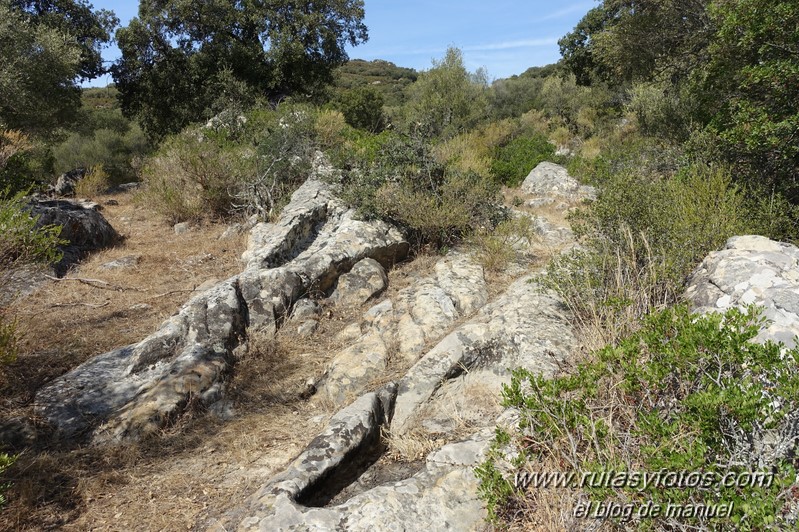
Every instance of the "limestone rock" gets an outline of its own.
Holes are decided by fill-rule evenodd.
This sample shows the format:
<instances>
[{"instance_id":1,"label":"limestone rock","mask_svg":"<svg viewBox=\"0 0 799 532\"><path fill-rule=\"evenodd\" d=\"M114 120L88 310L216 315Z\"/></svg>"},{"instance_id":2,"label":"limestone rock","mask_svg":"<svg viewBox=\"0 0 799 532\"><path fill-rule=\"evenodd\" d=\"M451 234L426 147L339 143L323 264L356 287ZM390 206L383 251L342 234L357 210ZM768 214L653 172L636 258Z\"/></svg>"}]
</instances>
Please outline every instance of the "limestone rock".
<instances>
[{"instance_id":1,"label":"limestone rock","mask_svg":"<svg viewBox=\"0 0 799 532\"><path fill-rule=\"evenodd\" d=\"M243 272L196 295L154 333L137 344L117 349L89 360L40 390L36 398L37 411L62 433L70 435L86 432L92 434L95 442L135 440L152 433L190 407L194 400L209 406L222 398L226 379L236 359L237 347L249 331L275 332L297 300L310 291L330 289L339 277L365 258L373 258L386 264L403 257L409 246L398 230L382 221L360 221L335 198L329 186L310 179L296 191L278 223L255 226L248 255L249 261Z\"/></svg>"},{"instance_id":2,"label":"limestone rock","mask_svg":"<svg viewBox=\"0 0 799 532\"><path fill-rule=\"evenodd\" d=\"M570 200L589 199L595 199L596 193L593 187L580 185L578 181L572 177L564 167L553 163L544 161L534 168L522 183L521 188L525 193L545 198L562 197Z\"/></svg>"},{"instance_id":3,"label":"limestone rock","mask_svg":"<svg viewBox=\"0 0 799 532\"><path fill-rule=\"evenodd\" d=\"M368 442L380 417L374 394L366 394L334 416L328 429L317 437L297 459L240 506L215 523L204 523L213 530L475 530L484 526L485 512L473 468L485 458L501 410L496 399L510 368L521 366L550 376L576 343L569 321L568 311L554 295L543 293L530 276L517 280L499 299L483 307L471 320L456 329L425 355L402 379L391 407L382 402L383 424L390 426L391 435L403 435L413 427L431 425L437 433L454 434L463 426L474 427L472 434L430 452L419 470L395 480L347 493L335 480L372 477L380 450L360 442ZM373 312L375 318L391 310L386 304ZM369 341L379 342L379 335L372 333Z\"/></svg>"},{"instance_id":4,"label":"limestone rock","mask_svg":"<svg viewBox=\"0 0 799 532\"><path fill-rule=\"evenodd\" d=\"M799 334L799 248L791 244L776 242L761 236L740 236L729 239L724 249L710 254L695 271L689 281L685 296L699 312L722 312L732 307L743 307L755 303L764 307L764 315L771 323L756 339L762 341L769 339L782 342L791 347L796 345L795 337Z\"/></svg>"},{"instance_id":5,"label":"limestone rock","mask_svg":"<svg viewBox=\"0 0 799 532\"><path fill-rule=\"evenodd\" d=\"M349 397L363 392L371 382L380 378L387 368L389 356L396 357L396 362L409 366L417 361L425 345L444 336L458 319L473 313L487 303L488 295L482 268L467 254L453 253L437 262L434 273L401 290L394 301L386 300L372 307L364 314L360 324L349 327L340 333L339 340L348 340L352 343L337 353L328 367L322 386L323 393L337 404L343 404Z\"/></svg>"},{"instance_id":6,"label":"limestone rock","mask_svg":"<svg viewBox=\"0 0 799 532\"><path fill-rule=\"evenodd\" d=\"M313 300L304 297L295 303L292 310L291 319L297 321L302 321L316 318L321 314L322 310L321 306Z\"/></svg>"},{"instance_id":7,"label":"limestone rock","mask_svg":"<svg viewBox=\"0 0 799 532\"><path fill-rule=\"evenodd\" d=\"M376 260L367 257L356 264L351 271L339 277L337 286L330 298L337 306L358 306L379 294L387 287L388 279L384 269Z\"/></svg>"},{"instance_id":8,"label":"limestone rock","mask_svg":"<svg viewBox=\"0 0 799 532\"><path fill-rule=\"evenodd\" d=\"M51 225L61 226L60 238L69 242L59 248L63 255L62 260L54 266L55 274L62 277L71 266L83 259L90 252L111 247L119 241L121 237L100 213L100 206L95 203L73 200L48 200L32 199L28 206L32 215L38 217L36 226L41 227Z\"/></svg>"}]
</instances>

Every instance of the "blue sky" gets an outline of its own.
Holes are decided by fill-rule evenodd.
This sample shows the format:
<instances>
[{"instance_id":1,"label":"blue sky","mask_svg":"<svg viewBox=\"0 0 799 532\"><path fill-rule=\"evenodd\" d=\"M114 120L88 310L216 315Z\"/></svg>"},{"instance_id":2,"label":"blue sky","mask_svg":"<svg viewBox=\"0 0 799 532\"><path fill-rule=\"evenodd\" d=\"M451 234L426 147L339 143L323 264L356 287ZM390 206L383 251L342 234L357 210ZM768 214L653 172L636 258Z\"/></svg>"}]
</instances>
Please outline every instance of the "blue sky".
<instances>
[{"instance_id":1,"label":"blue sky","mask_svg":"<svg viewBox=\"0 0 799 532\"><path fill-rule=\"evenodd\" d=\"M467 68L472 71L482 67L486 67L490 79L501 78L521 73L531 66L540 66L558 61L559 55L557 40L573 28L586 12L597 4L591 0L570 0L558 2L538 0L365 0L366 22L370 37L368 42L348 51L350 57L369 60L384 59L401 66L424 70L429 69L433 59L441 59L449 46L462 48ZM139 3L134 0L93 0L94 7L114 10L124 26L137 13ZM106 60L116 59L119 54L117 47L111 47L103 53ZM92 81L92 86L103 86L111 81L109 76Z\"/></svg>"}]
</instances>

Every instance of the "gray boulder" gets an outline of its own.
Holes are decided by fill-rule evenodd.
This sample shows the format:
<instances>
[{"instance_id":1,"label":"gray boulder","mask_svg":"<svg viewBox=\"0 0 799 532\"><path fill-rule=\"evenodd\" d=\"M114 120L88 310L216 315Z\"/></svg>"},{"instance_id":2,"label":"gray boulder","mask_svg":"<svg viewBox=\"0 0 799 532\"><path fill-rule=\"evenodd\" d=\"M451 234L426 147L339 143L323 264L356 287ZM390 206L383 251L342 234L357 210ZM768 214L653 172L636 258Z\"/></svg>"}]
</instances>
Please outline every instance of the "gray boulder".
<instances>
[{"instance_id":1,"label":"gray boulder","mask_svg":"<svg viewBox=\"0 0 799 532\"><path fill-rule=\"evenodd\" d=\"M87 172L86 168L78 168L64 173L59 176L56 183L53 188L54 193L59 196L70 196L74 195L76 185L80 180L84 178Z\"/></svg>"},{"instance_id":2,"label":"gray boulder","mask_svg":"<svg viewBox=\"0 0 799 532\"><path fill-rule=\"evenodd\" d=\"M77 263L91 252L111 247L120 241L121 237L100 213L101 208L97 203L73 200L52 200L32 199L28 206L30 213L37 218L36 227L55 225L61 227L60 238L68 242L59 248L63 255L62 260L54 266L55 274L62 277L71 266Z\"/></svg>"}]
</instances>

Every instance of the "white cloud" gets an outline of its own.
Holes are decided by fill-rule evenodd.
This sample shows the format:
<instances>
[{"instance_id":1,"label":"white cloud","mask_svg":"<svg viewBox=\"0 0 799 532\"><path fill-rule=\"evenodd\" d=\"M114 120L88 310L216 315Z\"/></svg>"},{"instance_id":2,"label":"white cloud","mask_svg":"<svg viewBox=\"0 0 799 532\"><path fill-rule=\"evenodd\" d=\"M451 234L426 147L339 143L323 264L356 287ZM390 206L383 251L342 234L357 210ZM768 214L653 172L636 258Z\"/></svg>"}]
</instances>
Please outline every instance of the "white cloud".
<instances>
[{"instance_id":1,"label":"white cloud","mask_svg":"<svg viewBox=\"0 0 799 532\"><path fill-rule=\"evenodd\" d=\"M543 16L537 19L537 21L543 21L557 19L578 12L588 12L592 6L592 3L580 2L582 3L575 4L560 10Z\"/></svg>"},{"instance_id":2,"label":"white cloud","mask_svg":"<svg viewBox=\"0 0 799 532\"><path fill-rule=\"evenodd\" d=\"M499 42L480 45L473 45L465 46L461 49L465 52L474 51L484 51L503 50L519 48L546 47L552 46L557 44L557 38L541 38L537 39L529 39Z\"/></svg>"}]
</instances>

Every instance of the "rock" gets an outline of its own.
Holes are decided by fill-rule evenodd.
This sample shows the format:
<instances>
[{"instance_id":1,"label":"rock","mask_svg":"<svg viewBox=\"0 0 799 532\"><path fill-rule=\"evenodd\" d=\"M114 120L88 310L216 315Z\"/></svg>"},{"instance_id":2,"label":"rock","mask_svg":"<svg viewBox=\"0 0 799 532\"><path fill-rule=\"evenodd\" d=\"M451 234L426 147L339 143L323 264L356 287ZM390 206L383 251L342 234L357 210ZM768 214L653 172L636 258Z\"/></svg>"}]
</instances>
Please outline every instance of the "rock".
<instances>
[{"instance_id":1,"label":"rock","mask_svg":"<svg viewBox=\"0 0 799 532\"><path fill-rule=\"evenodd\" d=\"M87 172L86 168L78 168L64 173L60 175L53 189L54 193L59 196L73 196L77 182L84 178Z\"/></svg>"},{"instance_id":2,"label":"rock","mask_svg":"<svg viewBox=\"0 0 799 532\"><path fill-rule=\"evenodd\" d=\"M550 376L578 343L570 325L570 315L562 303L553 293L544 293L532 277L524 277L513 283L502 296L481 309L476 316L445 337L408 371L400 381L398 396L391 428L392 434L403 434L418 424L436 425L435 432L447 432L455 421L451 405L458 405L457 420L476 426L488 426L500 412L498 401L485 399L481 394L498 397L503 383L509 380L509 368L523 367Z\"/></svg>"},{"instance_id":3,"label":"rock","mask_svg":"<svg viewBox=\"0 0 799 532\"><path fill-rule=\"evenodd\" d=\"M118 200L110 199L105 201L104 200L104 205L109 206L118 206L119 204Z\"/></svg>"},{"instance_id":4,"label":"rock","mask_svg":"<svg viewBox=\"0 0 799 532\"><path fill-rule=\"evenodd\" d=\"M319 324L318 320L308 319L299 324L297 328L297 334L301 337L307 337L312 335L318 328Z\"/></svg>"},{"instance_id":5,"label":"rock","mask_svg":"<svg viewBox=\"0 0 799 532\"><path fill-rule=\"evenodd\" d=\"M294 303L305 293L330 289L339 277L365 258L372 258L387 265L404 257L409 246L398 230L383 222L357 220L354 213L334 198L329 185L310 179L296 191L278 223L258 225L254 230L245 270L195 296L155 332L137 344L119 348L89 360L41 389L35 398L36 411L66 437L86 433L97 443L137 440L154 433L195 404L211 405L223 398L226 380L240 351L240 344L248 334L256 331L275 332Z\"/></svg>"},{"instance_id":6,"label":"rock","mask_svg":"<svg viewBox=\"0 0 799 532\"><path fill-rule=\"evenodd\" d=\"M296 302L293 307L291 317L292 320L301 321L318 318L321 315L322 309L320 305L314 301L308 298L303 298Z\"/></svg>"},{"instance_id":7,"label":"rock","mask_svg":"<svg viewBox=\"0 0 799 532\"><path fill-rule=\"evenodd\" d=\"M103 264L99 267L102 269L121 269L133 267L139 264L141 257L140 255L129 255Z\"/></svg>"},{"instance_id":8,"label":"rock","mask_svg":"<svg viewBox=\"0 0 799 532\"><path fill-rule=\"evenodd\" d=\"M534 168L522 183L521 188L526 193L544 198L563 197L573 200L588 199L595 199L596 195L595 188L588 186L581 186L578 181L568 174L566 168L553 163L544 161Z\"/></svg>"},{"instance_id":9,"label":"rock","mask_svg":"<svg viewBox=\"0 0 799 532\"><path fill-rule=\"evenodd\" d=\"M432 276L423 278L399 292L394 301L386 300L372 307L364 314L360 323L351 325L340 333L337 339L350 344L336 353L328 367L320 389L327 398L338 404L344 404L349 397L360 393L387 371L389 355L394 357L395 362L409 366L417 361L426 343L440 339L458 319L474 312L488 301L488 294L482 268L470 256L460 253L453 253L437 262Z\"/></svg>"},{"instance_id":10,"label":"rock","mask_svg":"<svg viewBox=\"0 0 799 532\"><path fill-rule=\"evenodd\" d=\"M456 329L421 359L396 386L376 394L366 393L333 417L327 429L315 438L288 468L268 481L263 488L220 520L202 524L212 530L435 530L476 530L484 526L486 515L474 469L487 454L496 424L503 414L497 400L502 384L509 380L509 368L522 367L551 376L577 343L569 324L570 314L554 294L544 293L530 276L517 280L499 299L481 308L474 318ZM443 442L428 454L420 469L396 480L370 486L369 479L374 478L381 451L371 440L382 429L389 425L392 436L400 436L429 425L439 434L454 434L463 427L474 427L471 436L444 446ZM344 486L360 486L350 493ZM362 356L380 348L365 349ZM370 335L373 341L379 341L378 335Z\"/></svg>"},{"instance_id":11,"label":"rock","mask_svg":"<svg viewBox=\"0 0 799 532\"><path fill-rule=\"evenodd\" d=\"M758 342L768 339L782 342L791 347L796 346L796 337L799 333L799 248L791 244L776 242L761 236L738 236L728 240L723 250L709 254L691 276L685 296L699 313L722 312L733 307L742 308L754 303L764 306L764 315L771 323L757 338Z\"/></svg>"},{"instance_id":12,"label":"rock","mask_svg":"<svg viewBox=\"0 0 799 532\"><path fill-rule=\"evenodd\" d=\"M179 235L187 233L191 230L191 226L189 222L181 222L181 223L174 224L173 229L176 235Z\"/></svg>"},{"instance_id":13,"label":"rock","mask_svg":"<svg viewBox=\"0 0 799 532\"><path fill-rule=\"evenodd\" d=\"M62 260L54 266L55 274L62 277L71 266L78 262L91 252L111 247L121 240L120 236L99 212L100 206L95 203L72 200L46 200L32 199L28 205L31 214L38 217L36 226L41 227L51 225L61 226L60 238L69 242L59 248L63 255Z\"/></svg>"},{"instance_id":14,"label":"rock","mask_svg":"<svg viewBox=\"0 0 799 532\"><path fill-rule=\"evenodd\" d=\"M350 272L339 277L337 286L330 298L337 306L359 306L381 293L387 287L388 279L384 269L375 259L367 258L357 263Z\"/></svg>"}]
</instances>

